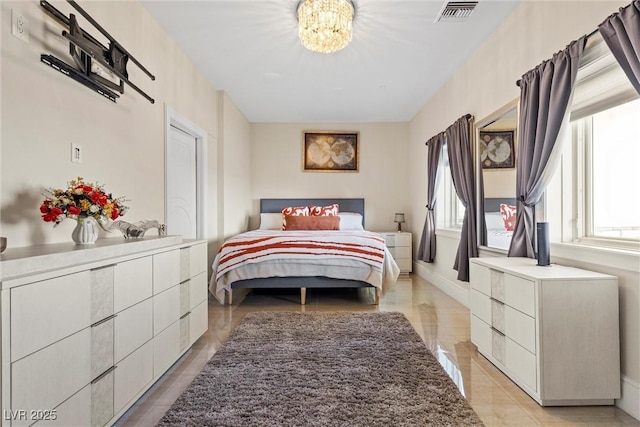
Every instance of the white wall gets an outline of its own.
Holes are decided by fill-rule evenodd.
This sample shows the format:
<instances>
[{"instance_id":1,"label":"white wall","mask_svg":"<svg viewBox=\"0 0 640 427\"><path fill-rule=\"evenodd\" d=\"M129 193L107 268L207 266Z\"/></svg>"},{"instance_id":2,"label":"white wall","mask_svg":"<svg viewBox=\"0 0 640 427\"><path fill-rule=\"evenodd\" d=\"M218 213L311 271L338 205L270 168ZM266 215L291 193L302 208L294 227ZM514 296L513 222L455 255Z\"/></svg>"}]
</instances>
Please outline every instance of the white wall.
<instances>
[{"instance_id":1,"label":"white wall","mask_svg":"<svg viewBox=\"0 0 640 427\"><path fill-rule=\"evenodd\" d=\"M425 217L426 187L425 140L446 128L460 116L471 112L477 119L482 119L517 97L519 92L515 82L525 73L582 35L590 33L608 16L627 4L629 1L591 1L587 2L561 1L545 2L530 0L521 4L419 112L410 123L410 172L411 208L412 216L417 220ZM617 275L619 279L620 293L621 372L623 380L623 399L617 404L636 417L640 419L640 297L639 261L615 262L616 267L610 266L616 255L607 256L584 249L560 249L552 247L552 261ZM457 246L457 239L446 232L439 235L436 260L432 265L417 261L416 271L462 301L468 300L468 284L455 280L450 251ZM416 226L413 239L418 243L420 230ZM549 209L560 205L551 203ZM495 254L482 253L483 256Z\"/></svg>"},{"instance_id":2,"label":"white wall","mask_svg":"<svg viewBox=\"0 0 640 427\"><path fill-rule=\"evenodd\" d=\"M344 198L365 197L365 227L371 230L393 230L397 227L393 220L395 212L405 212L407 222L402 229L411 230L416 226L410 213L407 159L408 147L408 123L252 123L251 128L251 193L254 204L252 226L258 227L259 198ZM359 131L359 172L304 172L302 166L303 132L319 130L350 131Z\"/></svg>"},{"instance_id":3,"label":"white wall","mask_svg":"<svg viewBox=\"0 0 640 427\"><path fill-rule=\"evenodd\" d=\"M0 5L2 110L0 189L1 235L8 237L9 247L69 241L74 221L65 221L56 228L40 219L38 208L43 198L42 190L47 187L64 188L69 180L81 176L92 183L98 181L116 196L127 196L130 210L123 219L132 222L143 219L157 219L164 222L164 169L165 159L164 110L165 104L209 134L209 175L207 179L211 193L207 195L209 213L216 209L216 167L217 103L216 91L157 24L137 2L80 2L81 6L157 78L151 81L132 61L128 66L130 80L155 99L155 104L150 103L128 86L116 104L40 62L41 53L50 53L70 63L68 44L60 35L61 29L44 11L37 1L21 2L1 1ZM30 22L30 40L28 44L11 35L11 9L21 12ZM81 144L83 152L83 163L70 163L70 143ZM83 29L106 44L107 40L76 12ZM66 2L52 1L53 5L67 16L75 10ZM217 236L217 226L207 223L208 237ZM120 237L116 232L108 237Z\"/></svg>"}]
</instances>

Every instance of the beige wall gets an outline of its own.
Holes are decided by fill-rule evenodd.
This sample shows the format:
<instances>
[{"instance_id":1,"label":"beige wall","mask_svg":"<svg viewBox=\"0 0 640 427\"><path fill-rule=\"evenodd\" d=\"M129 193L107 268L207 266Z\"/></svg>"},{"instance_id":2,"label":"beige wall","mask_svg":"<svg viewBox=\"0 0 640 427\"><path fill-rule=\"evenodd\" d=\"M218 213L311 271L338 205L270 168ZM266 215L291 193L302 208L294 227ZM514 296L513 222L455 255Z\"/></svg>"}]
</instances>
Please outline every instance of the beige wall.
<instances>
[{"instance_id":1,"label":"beige wall","mask_svg":"<svg viewBox=\"0 0 640 427\"><path fill-rule=\"evenodd\" d=\"M218 166L223 172L222 182L223 186L222 193L223 198L222 211L221 237L225 238L247 230L252 207L250 196L251 192L250 187L252 173L251 166L250 138L251 130L250 124L226 93L219 92L220 130L222 153L221 157L222 163Z\"/></svg>"},{"instance_id":2,"label":"beige wall","mask_svg":"<svg viewBox=\"0 0 640 427\"><path fill-rule=\"evenodd\" d=\"M453 123L457 118L467 113L482 119L520 95L515 82L526 72L564 47L571 41L594 30L600 22L629 2L625 0L600 2L526 1L517 8L474 54L424 106L410 123L410 145L409 149L411 204L412 217L418 220L425 217L426 173L424 141ZM637 256L629 262L618 262L619 266L615 268L611 266L612 257L574 248L563 251L562 258L555 256L552 246L552 261L618 275L620 287L621 373L623 377L624 401L617 403L638 418L638 384L640 380L640 288L639 265ZM432 264L417 262L417 271L463 301L468 297L468 284L456 281L449 252L457 246L448 233L440 233L436 262ZM413 229L415 242L419 242L419 228ZM560 204L549 203L549 210ZM496 254L482 253L483 256Z\"/></svg>"},{"instance_id":3,"label":"beige wall","mask_svg":"<svg viewBox=\"0 0 640 427\"><path fill-rule=\"evenodd\" d=\"M40 53L50 53L70 63L68 44L60 35L61 29L44 11L37 1L21 2L1 1L0 5L2 109L0 226L2 235L8 237L10 247L69 241L74 221L65 221L56 228L40 219L38 211L44 187L63 188L69 180L82 176L88 181L103 183L115 196L123 195L129 199L130 212L122 219L132 222L143 219L164 220L165 105L208 133L207 212L215 212L217 208L217 93L176 45L137 2L81 2L81 6L157 78L153 82L129 61L130 80L155 99L155 104L150 103L129 87L115 104L40 62ZM26 16L30 25L30 40L28 44L11 35L11 12L12 8ZM81 144L83 152L83 163L70 163L70 143ZM98 31L79 17L80 25L89 33L107 44ZM67 2L53 1L53 5L67 16L74 10ZM217 236L216 224L207 223L208 238ZM116 232L104 237L120 237Z\"/></svg>"},{"instance_id":4,"label":"beige wall","mask_svg":"<svg viewBox=\"0 0 640 427\"><path fill-rule=\"evenodd\" d=\"M256 228L259 198L294 198L299 197L340 198L365 197L365 226L371 230L395 230L394 212L405 212L407 221L403 228L409 230L415 228L414 220L409 213L409 196L407 160L408 138L408 123L252 123L251 128L251 187L254 204L252 226ZM359 132L359 172L336 173L302 172L302 139L304 130L338 130Z\"/></svg>"}]
</instances>

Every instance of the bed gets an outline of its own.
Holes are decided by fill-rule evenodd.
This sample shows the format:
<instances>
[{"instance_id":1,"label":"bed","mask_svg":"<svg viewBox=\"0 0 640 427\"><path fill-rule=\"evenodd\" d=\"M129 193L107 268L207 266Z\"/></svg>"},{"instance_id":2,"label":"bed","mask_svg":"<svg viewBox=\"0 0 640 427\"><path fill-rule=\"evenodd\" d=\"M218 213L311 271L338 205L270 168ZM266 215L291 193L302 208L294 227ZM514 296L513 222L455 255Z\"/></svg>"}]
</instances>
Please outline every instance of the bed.
<instances>
[{"instance_id":1,"label":"bed","mask_svg":"<svg viewBox=\"0 0 640 427\"><path fill-rule=\"evenodd\" d=\"M516 202L515 198L484 198L485 221L487 228L487 246L493 248L508 250L511 240L513 232L512 227L515 223L515 210ZM512 225L508 227L507 223Z\"/></svg>"},{"instance_id":2,"label":"bed","mask_svg":"<svg viewBox=\"0 0 640 427\"><path fill-rule=\"evenodd\" d=\"M300 304L306 304L306 289L311 288L369 288L373 290L375 305L388 288L394 284L399 274L399 269L385 245L382 236L364 229L364 199L260 199L260 228L228 238L218 252L213 263L213 271L209 284L209 290L220 303L231 304L238 301L235 295L245 293L247 289L268 288L300 288ZM337 204L340 229L328 230L282 230L283 209L289 207L306 207L313 206L327 208ZM295 218L285 216L290 221Z\"/></svg>"}]
</instances>

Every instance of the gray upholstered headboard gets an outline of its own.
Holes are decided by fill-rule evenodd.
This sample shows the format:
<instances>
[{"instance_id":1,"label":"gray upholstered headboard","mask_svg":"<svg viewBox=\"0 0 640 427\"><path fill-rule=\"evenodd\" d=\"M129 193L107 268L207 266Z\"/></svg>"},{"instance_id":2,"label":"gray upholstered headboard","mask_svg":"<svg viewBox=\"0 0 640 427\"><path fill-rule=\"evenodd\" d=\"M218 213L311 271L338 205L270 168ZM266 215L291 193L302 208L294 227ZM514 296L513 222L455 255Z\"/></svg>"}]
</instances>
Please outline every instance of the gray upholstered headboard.
<instances>
[{"instance_id":1,"label":"gray upholstered headboard","mask_svg":"<svg viewBox=\"0 0 640 427\"><path fill-rule=\"evenodd\" d=\"M339 205L339 212L353 212L360 213L363 217L363 225L364 223L364 219L365 205L364 198L340 198L336 199L324 198L319 198L315 199L260 199L260 213L276 213L281 212L283 208L291 206L306 206L311 205L324 206L336 203Z\"/></svg>"},{"instance_id":2,"label":"gray upholstered headboard","mask_svg":"<svg viewBox=\"0 0 640 427\"><path fill-rule=\"evenodd\" d=\"M504 203L516 206L516 198L484 198L484 212L500 212L500 204Z\"/></svg>"}]
</instances>

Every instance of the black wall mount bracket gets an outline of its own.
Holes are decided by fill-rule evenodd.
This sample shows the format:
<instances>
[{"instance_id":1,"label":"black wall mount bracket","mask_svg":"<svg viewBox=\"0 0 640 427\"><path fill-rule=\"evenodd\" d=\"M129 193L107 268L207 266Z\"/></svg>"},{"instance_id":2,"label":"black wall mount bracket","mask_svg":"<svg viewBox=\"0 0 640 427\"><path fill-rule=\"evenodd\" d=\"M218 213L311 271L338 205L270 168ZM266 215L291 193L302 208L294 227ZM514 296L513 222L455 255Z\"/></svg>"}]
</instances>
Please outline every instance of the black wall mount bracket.
<instances>
[{"instance_id":1,"label":"black wall mount bracket","mask_svg":"<svg viewBox=\"0 0 640 427\"><path fill-rule=\"evenodd\" d=\"M127 65L130 61L140 68L152 81L156 78L85 11L74 0L67 0L75 10L102 34L109 42L107 47L80 27L74 14L67 17L45 0L40 0L40 4L46 13L66 28L62 32L62 36L69 41L69 52L74 62L75 67L52 55L46 54L41 54L41 61L62 73L102 95L113 102L124 92L125 83L153 104L155 100L148 95L128 79ZM119 84L91 70L96 64L119 80Z\"/></svg>"}]
</instances>

